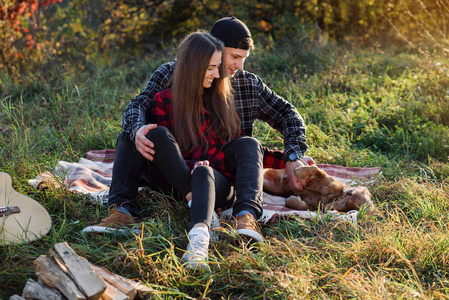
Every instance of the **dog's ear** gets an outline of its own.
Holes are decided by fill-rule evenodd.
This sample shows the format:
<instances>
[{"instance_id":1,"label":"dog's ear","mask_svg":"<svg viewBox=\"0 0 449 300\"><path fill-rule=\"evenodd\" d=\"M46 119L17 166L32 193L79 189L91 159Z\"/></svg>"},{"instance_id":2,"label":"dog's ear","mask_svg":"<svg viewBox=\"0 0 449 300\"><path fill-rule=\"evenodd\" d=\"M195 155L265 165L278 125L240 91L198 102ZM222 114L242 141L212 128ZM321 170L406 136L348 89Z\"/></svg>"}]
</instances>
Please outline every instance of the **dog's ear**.
<instances>
[{"instance_id":1,"label":"dog's ear","mask_svg":"<svg viewBox=\"0 0 449 300\"><path fill-rule=\"evenodd\" d=\"M373 208L373 204L371 200L371 194L367 188L363 186L358 186L360 187L355 187L353 194L357 196L354 199L355 204L359 207L366 206L367 209L369 209Z\"/></svg>"},{"instance_id":2,"label":"dog's ear","mask_svg":"<svg viewBox=\"0 0 449 300\"><path fill-rule=\"evenodd\" d=\"M353 210L359 210L363 205L366 209L370 210L373 208L373 204L370 198L371 195L366 187L345 187L343 190L343 194L341 198L333 202L328 204L326 207L327 210L334 209L340 212L347 212Z\"/></svg>"},{"instance_id":3,"label":"dog's ear","mask_svg":"<svg viewBox=\"0 0 449 300\"><path fill-rule=\"evenodd\" d=\"M359 210L364 205L366 209L370 209L373 208L373 204L371 200L371 195L369 191L366 187L360 186L356 187L344 188L344 196L347 200L347 202L346 207L350 209L351 211L352 209Z\"/></svg>"},{"instance_id":4,"label":"dog's ear","mask_svg":"<svg viewBox=\"0 0 449 300\"><path fill-rule=\"evenodd\" d=\"M354 190L354 187L346 186L345 188L344 186L343 193L346 194L352 194Z\"/></svg>"}]
</instances>

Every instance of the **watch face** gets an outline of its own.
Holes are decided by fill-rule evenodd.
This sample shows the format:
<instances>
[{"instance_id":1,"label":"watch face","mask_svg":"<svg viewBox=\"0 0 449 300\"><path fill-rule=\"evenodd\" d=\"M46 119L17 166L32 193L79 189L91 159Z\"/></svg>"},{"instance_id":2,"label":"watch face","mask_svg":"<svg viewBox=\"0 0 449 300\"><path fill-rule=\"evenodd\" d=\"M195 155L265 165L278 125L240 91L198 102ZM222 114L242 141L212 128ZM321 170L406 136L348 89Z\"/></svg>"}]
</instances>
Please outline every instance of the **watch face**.
<instances>
[{"instance_id":1,"label":"watch face","mask_svg":"<svg viewBox=\"0 0 449 300\"><path fill-rule=\"evenodd\" d=\"M298 159L298 156L295 154L293 153L288 156L288 157L290 161L294 161Z\"/></svg>"}]
</instances>

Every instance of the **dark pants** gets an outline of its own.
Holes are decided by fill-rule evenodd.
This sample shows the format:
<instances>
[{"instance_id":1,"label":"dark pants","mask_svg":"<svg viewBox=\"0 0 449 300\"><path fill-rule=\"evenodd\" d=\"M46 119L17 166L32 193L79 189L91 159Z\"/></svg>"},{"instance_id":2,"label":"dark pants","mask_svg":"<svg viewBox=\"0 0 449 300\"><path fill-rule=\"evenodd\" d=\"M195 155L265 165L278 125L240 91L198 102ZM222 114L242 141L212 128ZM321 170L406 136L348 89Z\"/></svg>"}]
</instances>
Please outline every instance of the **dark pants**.
<instances>
[{"instance_id":1,"label":"dark pants","mask_svg":"<svg viewBox=\"0 0 449 300\"><path fill-rule=\"evenodd\" d=\"M262 213L262 185L263 181L262 148L258 140L250 137L244 137L238 138L226 145L224 149L227 165L231 173L235 174L235 181L228 178L210 167L202 166L197 168L192 176L170 131L163 127L158 127L149 132L147 136L155 145L155 154L152 162L144 158L137 150L134 143L125 139L121 134L118 139L111 186L109 194L109 205L122 206L135 216L139 216L139 210L135 201L138 187L142 185L142 179L148 183L152 189L166 193L179 193L181 199L192 191L191 221L193 225L199 222L204 222L209 225L212 217L213 209L225 209L232 206L234 198L234 189L236 193L236 200L233 206L233 213L235 214L242 210L247 210L253 213L257 219Z\"/></svg>"},{"instance_id":2,"label":"dark pants","mask_svg":"<svg viewBox=\"0 0 449 300\"><path fill-rule=\"evenodd\" d=\"M227 177L215 170L209 166L199 166L194 171L192 175L192 193L191 216L191 227L198 223L205 223L210 226L214 209L215 210L223 210L232 207L235 197L233 182Z\"/></svg>"},{"instance_id":3,"label":"dark pants","mask_svg":"<svg viewBox=\"0 0 449 300\"><path fill-rule=\"evenodd\" d=\"M257 219L261 217L263 212L263 150L259 141L251 137L245 136L236 139L227 144L224 149L226 160L226 165L231 174L235 174L235 180L236 200L233 205L233 216L243 210L247 210L253 213L254 217Z\"/></svg>"}]
</instances>

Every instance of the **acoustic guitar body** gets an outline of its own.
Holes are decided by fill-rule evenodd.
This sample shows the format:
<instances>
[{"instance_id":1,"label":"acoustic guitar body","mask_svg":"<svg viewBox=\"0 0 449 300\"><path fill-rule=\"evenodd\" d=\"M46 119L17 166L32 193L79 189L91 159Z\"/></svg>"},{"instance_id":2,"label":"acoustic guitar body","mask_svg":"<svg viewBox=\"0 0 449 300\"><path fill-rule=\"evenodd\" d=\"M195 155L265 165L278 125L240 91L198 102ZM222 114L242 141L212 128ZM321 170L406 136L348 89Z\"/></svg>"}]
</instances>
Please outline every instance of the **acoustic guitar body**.
<instances>
[{"instance_id":1,"label":"acoustic guitar body","mask_svg":"<svg viewBox=\"0 0 449 300\"><path fill-rule=\"evenodd\" d=\"M51 227L51 218L47 211L41 204L29 197L15 191L12 186L12 181L10 175L0 171L0 245L15 243L31 242L39 238L48 233Z\"/></svg>"}]
</instances>

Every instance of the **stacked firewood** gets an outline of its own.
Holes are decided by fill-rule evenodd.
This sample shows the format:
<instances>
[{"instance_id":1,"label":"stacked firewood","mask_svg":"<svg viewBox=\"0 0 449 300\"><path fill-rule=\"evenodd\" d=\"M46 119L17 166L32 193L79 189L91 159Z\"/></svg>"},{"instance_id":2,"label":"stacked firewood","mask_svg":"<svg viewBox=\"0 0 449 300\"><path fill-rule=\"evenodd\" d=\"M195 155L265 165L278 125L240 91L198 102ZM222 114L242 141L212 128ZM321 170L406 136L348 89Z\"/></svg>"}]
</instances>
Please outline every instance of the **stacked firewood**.
<instances>
[{"instance_id":1,"label":"stacked firewood","mask_svg":"<svg viewBox=\"0 0 449 300\"><path fill-rule=\"evenodd\" d=\"M150 299L152 290L140 283L123 277L113 273L102 267L97 266L91 263L86 259L77 255L66 242L55 244L54 249L50 249L50 256L42 255L34 261L35 269L38 280L29 279L23 291L22 296L16 295L11 296L10 300L30 299L45 300L61 300L65 299L72 300L119 300Z\"/></svg>"}]
</instances>

